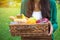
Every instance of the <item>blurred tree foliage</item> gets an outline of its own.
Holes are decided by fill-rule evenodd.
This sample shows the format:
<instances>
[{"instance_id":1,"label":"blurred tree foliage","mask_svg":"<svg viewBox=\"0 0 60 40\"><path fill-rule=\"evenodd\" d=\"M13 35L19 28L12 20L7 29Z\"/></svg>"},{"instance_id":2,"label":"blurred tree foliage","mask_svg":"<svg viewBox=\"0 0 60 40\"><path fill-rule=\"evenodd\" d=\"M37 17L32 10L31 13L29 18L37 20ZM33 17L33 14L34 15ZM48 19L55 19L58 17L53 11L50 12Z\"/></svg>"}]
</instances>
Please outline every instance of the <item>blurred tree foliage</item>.
<instances>
[{"instance_id":1,"label":"blurred tree foliage","mask_svg":"<svg viewBox=\"0 0 60 40\"><path fill-rule=\"evenodd\" d=\"M0 7L11 7L9 6L14 7L19 7L21 5L19 5L21 1L22 0L0 0Z\"/></svg>"},{"instance_id":2,"label":"blurred tree foliage","mask_svg":"<svg viewBox=\"0 0 60 40\"><path fill-rule=\"evenodd\" d=\"M21 0L15 0L13 1L21 2Z\"/></svg>"},{"instance_id":3,"label":"blurred tree foliage","mask_svg":"<svg viewBox=\"0 0 60 40\"><path fill-rule=\"evenodd\" d=\"M0 0L0 7L8 7L8 3L7 5L8 1L9 0Z\"/></svg>"}]
</instances>

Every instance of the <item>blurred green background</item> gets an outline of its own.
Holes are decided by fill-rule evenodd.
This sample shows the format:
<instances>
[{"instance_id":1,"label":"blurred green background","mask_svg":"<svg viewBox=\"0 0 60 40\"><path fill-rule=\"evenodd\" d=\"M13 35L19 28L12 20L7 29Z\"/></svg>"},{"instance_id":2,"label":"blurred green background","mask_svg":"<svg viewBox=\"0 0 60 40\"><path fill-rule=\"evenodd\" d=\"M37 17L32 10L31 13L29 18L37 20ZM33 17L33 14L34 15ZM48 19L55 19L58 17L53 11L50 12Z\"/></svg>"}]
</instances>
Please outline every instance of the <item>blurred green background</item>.
<instances>
[{"instance_id":1,"label":"blurred green background","mask_svg":"<svg viewBox=\"0 0 60 40\"><path fill-rule=\"evenodd\" d=\"M10 21L9 17L11 16L15 16L20 13L20 5L16 6L12 6L11 8L11 4L10 6L5 7L7 6L0 6L0 40L21 40L21 37L14 36L16 37L11 36L10 32L9 31L9 25ZM57 15L58 27L58 28L54 34L54 39L56 40L60 40L60 26L59 28L60 24L59 26L60 22L60 4L57 3L57 12L58 10ZM3 3L3 2L2 1L2 3ZM18 3L19 3L19 2L18 1ZM12 5L13 5L13 4L12 3Z\"/></svg>"}]
</instances>

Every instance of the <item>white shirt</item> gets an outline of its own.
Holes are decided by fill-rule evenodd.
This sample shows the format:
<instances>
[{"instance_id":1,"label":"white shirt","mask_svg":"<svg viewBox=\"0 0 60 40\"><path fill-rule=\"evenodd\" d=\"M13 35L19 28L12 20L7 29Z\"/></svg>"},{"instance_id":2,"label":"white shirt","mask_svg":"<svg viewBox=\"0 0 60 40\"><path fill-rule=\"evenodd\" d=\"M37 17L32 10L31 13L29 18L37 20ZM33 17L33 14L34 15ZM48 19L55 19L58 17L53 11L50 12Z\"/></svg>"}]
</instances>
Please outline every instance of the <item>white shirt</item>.
<instances>
[{"instance_id":1,"label":"white shirt","mask_svg":"<svg viewBox=\"0 0 60 40\"><path fill-rule=\"evenodd\" d=\"M41 20L42 18L42 16L41 11L33 11L32 16L33 17L37 19L35 20Z\"/></svg>"}]
</instances>

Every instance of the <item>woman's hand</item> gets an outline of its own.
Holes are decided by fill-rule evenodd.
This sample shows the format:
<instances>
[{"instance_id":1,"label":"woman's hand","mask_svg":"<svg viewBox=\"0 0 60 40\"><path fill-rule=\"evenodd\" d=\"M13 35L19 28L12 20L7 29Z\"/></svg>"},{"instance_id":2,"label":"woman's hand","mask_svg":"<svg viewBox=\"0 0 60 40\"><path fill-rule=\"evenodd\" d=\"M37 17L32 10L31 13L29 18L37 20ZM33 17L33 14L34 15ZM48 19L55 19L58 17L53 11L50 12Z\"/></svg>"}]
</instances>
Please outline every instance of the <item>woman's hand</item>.
<instances>
[{"instance_id":1,"label":"woman's hand","mask_svg":"<svg viewBox=\"0 0 60 40\"><path fill-rule=\"evenodd\" d=\"M49 31L48 36L52 35L53 31L53 27L51 22L50 21L48 22L50 25L50 33Z\"/></svg>"}]
</instances>

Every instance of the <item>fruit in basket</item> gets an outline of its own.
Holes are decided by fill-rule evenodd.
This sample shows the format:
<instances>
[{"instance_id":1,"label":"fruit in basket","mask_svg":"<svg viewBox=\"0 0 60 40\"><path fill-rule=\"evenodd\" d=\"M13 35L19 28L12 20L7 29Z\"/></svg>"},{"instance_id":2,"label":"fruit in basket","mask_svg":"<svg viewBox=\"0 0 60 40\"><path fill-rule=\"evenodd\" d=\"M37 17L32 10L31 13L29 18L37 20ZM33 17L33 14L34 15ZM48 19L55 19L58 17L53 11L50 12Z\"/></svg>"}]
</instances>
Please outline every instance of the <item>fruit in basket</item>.
<instances>
[{"instance_id":1,"label":"fruit in basket","mask_svg":"<svg viewBox=\"0 0 60 40\"><path fill-rule=\"evenodd\" d=\"M19 22L21 20L19 19L14 19L14 22Z\"/></svg>"},{"instance_id":2,"label":"fruit in basket","mask_svg":"<svg viewBox=\"0 0 60 40\"><path fill-rule=\"evenodd\" d=\"M10 16L10 20L14 21L15 17L14 16Z\"/></svg>"},{"instance_id":3,"label":"fruit in basket","mask_svg":"<svg viewBox=\"0 0 60 40\"><path fill-rule=\"evenodd\" d=\"M10 16L10 19L14 21L14 22L25 23L26 23L27 20L25 16L23 15L25 14L17 14L17 16L16 17L12 16Z\"/></svg>"},{"instance_id":4,"label":"fruit in basket","mask_svg":"<svg viewBox=\"0 0 60 40\"><path fill-rule=\"evenodd\" d=\"M19 14L15 17L22 19L25 19L25 15L23 14Z\"/></svg>"},{"instance_id":5,"label":"fruit in basket","mask_svg":"<svg viewBox=\"0 0 60 40\"><path fill-rule=\"evenodd\" d=\"M43 22L47 22L50 21L46 18L43 18L42 21Z\"/></svg>"},{"instance_id":6,"label":"fruit in basket","mask_svg":"<svg viewBox=\"0 0 60 40\"><path fill-rule=\"evenodd\" d=\"M20 14L22 15L22 19L25 19L25 15L24 14Z\"/></svg>"},{"instance_id":7,"label":"fruit in basket","mask_svg":"<svg viewBox=\"0 0 60 40\"><path fill-rule=\"evenodd\" d=\"M16 18L20 18L20 14L17 14Z\"/></svg>"},{"instance_id":8,"label":"fruit in basket","mask_svg":"<svg viewBox=\"0 0 60 40\"><path fill-rule=\"evenodd\" d=\"M14 19L14 22L25 23L26 23L27 20L25 19Z\"/></svg>"},{"instance_id":9,"label":"fruit in basket","mask_svg":"<svg viewBox=\"0 0 60 40\"><path fill-rule=\"evenodd\" d=\"M45 23L49 21L47 18L42 18L44 19L38 20L37 19L36 23Z\"/></svg>"},{"instance_id":10,"label":"fruit in basket","mask_svg":"<svg viewBox=\"0 0 60 40\"><path fill-rule=\"evenodd\" d=\"M37 20L36 23L40 23L41 21L42 20Z\"/></svg>"},{"instance_id":11,"label":"fruit in basket","mask_svg":"<svg viewBox=\"0 0 60 40\"><path fill-rule=\"evenodd\" d=\"M27 20L27 24L36 24L36 19L32 17Z\"/></svg>"}]
</instances>

